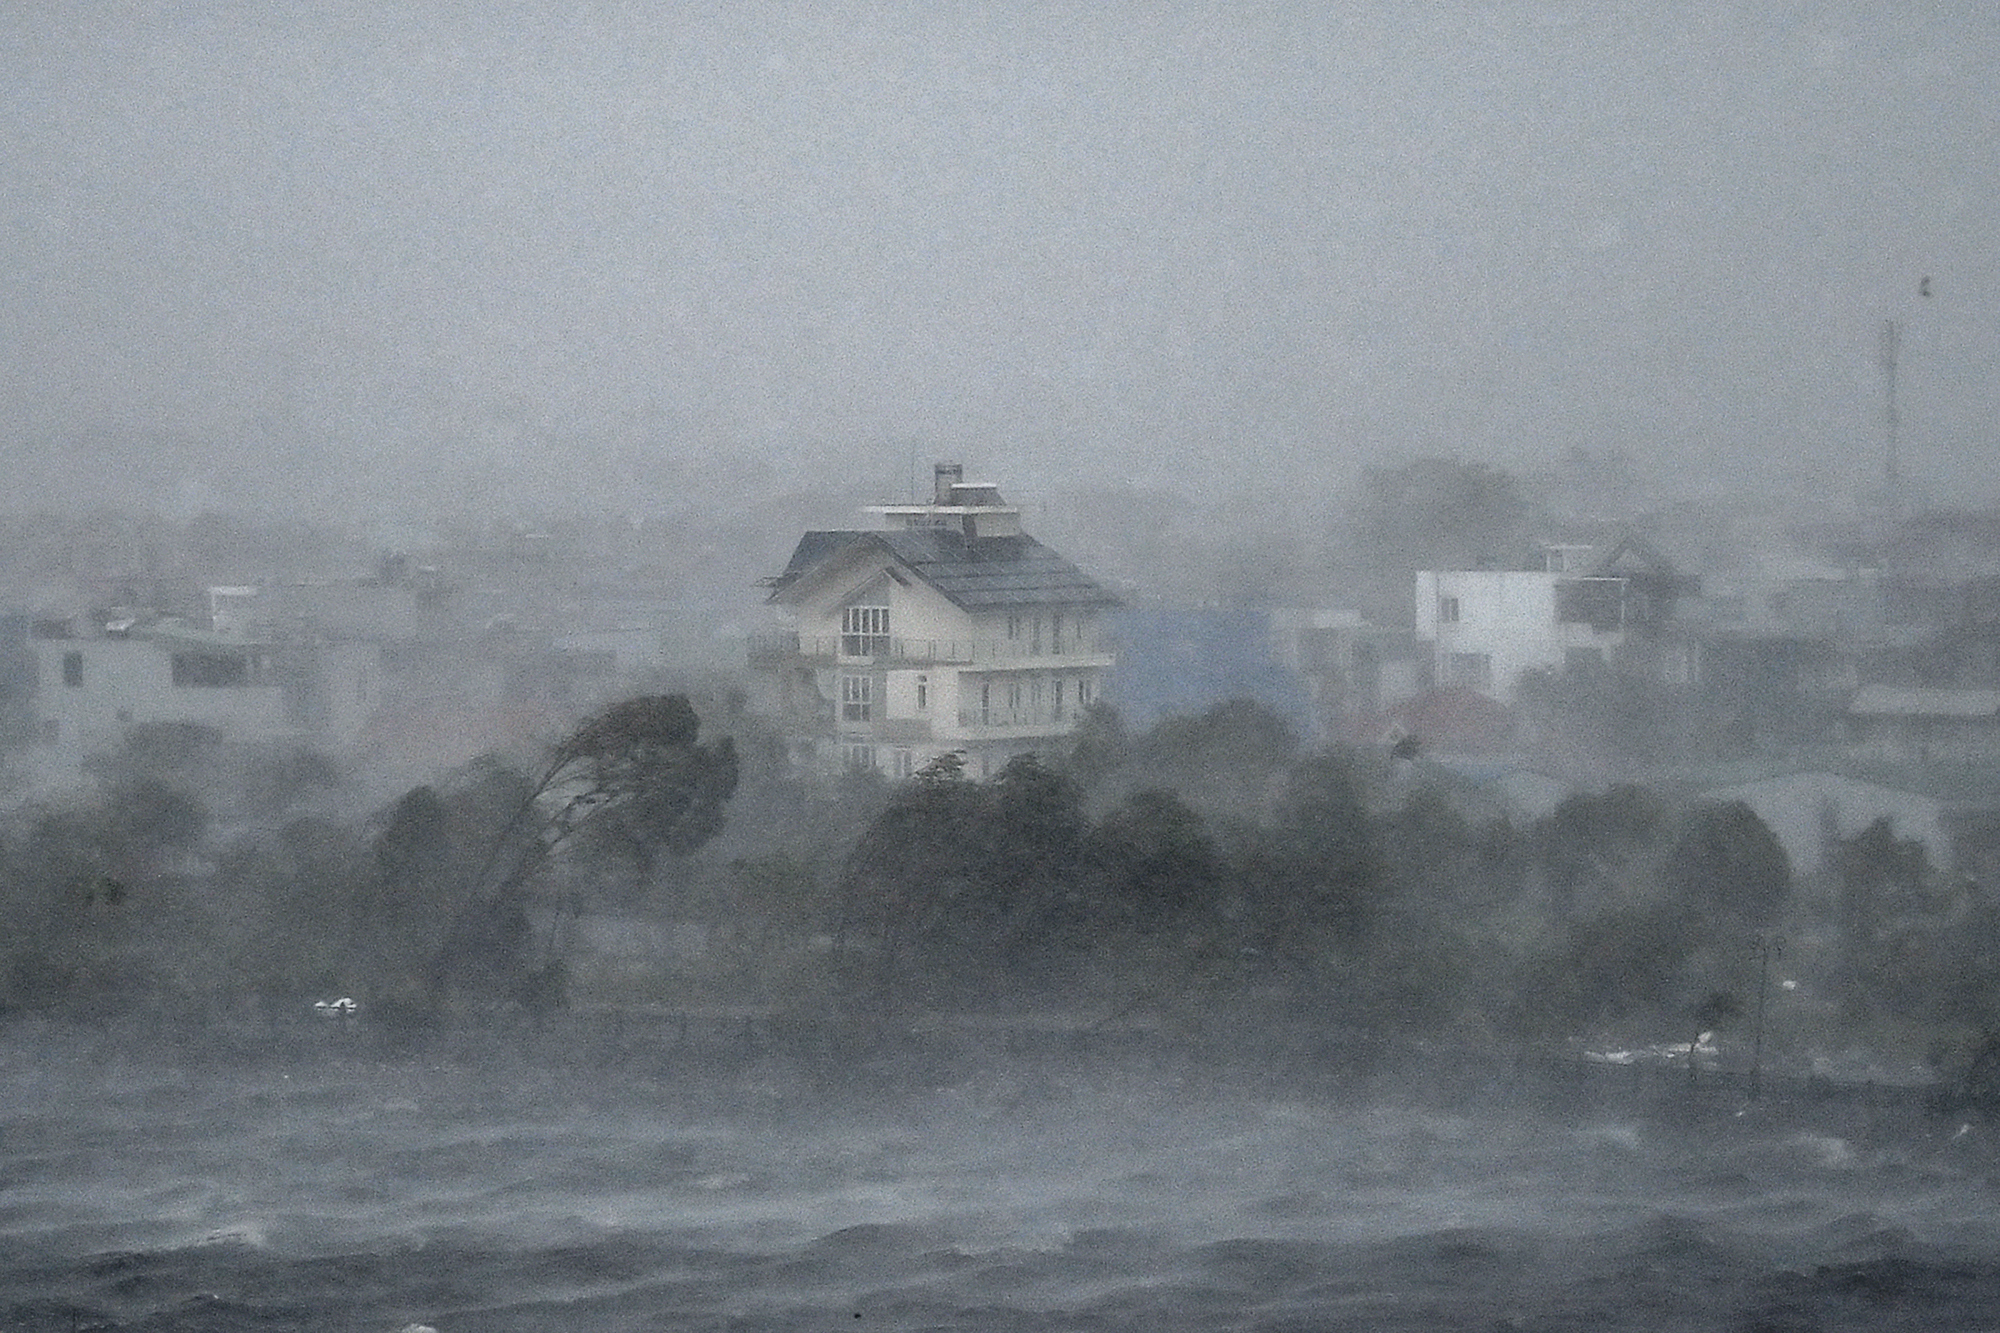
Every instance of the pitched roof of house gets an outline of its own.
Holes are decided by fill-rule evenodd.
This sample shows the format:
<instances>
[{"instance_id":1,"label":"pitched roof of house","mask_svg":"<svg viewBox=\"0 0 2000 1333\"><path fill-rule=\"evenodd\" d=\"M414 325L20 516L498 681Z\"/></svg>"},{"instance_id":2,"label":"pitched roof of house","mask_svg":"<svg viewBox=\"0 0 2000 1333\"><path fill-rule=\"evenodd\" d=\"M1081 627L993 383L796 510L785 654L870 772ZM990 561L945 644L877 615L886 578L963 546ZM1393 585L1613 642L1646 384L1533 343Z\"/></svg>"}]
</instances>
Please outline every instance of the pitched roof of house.
<instances>
[{"instance_id":1,"label":"pitched roof of house","mask_svg":"<svg viewBox=\"0 0 2000 1333\"><path fill-rule=\"evenodd\" d=\"M872 546L965 611L974 612L1018 606L1105 607L1120 605L1119 599L1084 574L1077 566L1030 536L1016 535L970 538L955 530L940 528L885 531L810 531L801 538L784 572L771 581L770 601L789 601L797 595L794 588L844 555Z\"/></svg>"}]
</instances>

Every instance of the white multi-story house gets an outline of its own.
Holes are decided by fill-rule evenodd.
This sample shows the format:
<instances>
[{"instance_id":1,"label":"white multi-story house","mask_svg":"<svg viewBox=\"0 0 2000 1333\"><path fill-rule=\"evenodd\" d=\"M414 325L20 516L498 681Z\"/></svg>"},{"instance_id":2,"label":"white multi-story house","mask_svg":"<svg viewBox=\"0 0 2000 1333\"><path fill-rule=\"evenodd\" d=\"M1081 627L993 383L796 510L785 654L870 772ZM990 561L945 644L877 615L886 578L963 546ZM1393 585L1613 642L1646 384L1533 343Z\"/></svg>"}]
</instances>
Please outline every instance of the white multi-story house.
<instances>
[{"instance_id":1,"label":"white multi-story house","mask_svg":"<svg viewBox=\"0 0 2000 1333\"><path fill-rule=\"evenodd\" d=\"M1415 589L1416 638L1431 651L1434 682L1439 686L1470 688L1510 704L1527 673L1590 669L1646 655L1648 665L1667 678L1685 678L1690 668L1686 660L1677 660L1665 634L1678 598L1693 586L1635 538L1601 545L1549 545L1542 548L1539 568L1418 571Z\"/></svg>"},{"instance_id":2,"label":"white multi-story house","mask_svg":"<svg viewBox=\"0 0 2000 1333\"><path fill-rule=\"evenodd\" d=\"M938 464L931 502L871 507L884 523L876 530L807 532L782 573L767 582L785 625L751 640L750 660L773 686L769 704L786 729L795 761L820 768L869 767L906 777L942 753L963 752L970 775L988 776L1016 755L1046 749L1073 730L1116 660L1102 620L1119 601L1067 560L1021 530L1020 514L992 485L965 482L959 464Z\"/></svg>"}]
</instances>

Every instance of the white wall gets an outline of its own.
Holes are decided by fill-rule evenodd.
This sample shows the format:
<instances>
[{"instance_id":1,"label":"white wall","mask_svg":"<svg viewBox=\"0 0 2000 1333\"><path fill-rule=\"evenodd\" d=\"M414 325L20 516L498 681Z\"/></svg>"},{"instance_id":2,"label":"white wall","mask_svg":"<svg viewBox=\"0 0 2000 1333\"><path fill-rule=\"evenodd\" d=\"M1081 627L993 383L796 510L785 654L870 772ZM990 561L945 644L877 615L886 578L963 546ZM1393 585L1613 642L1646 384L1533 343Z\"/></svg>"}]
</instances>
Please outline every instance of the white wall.
<instances>
[{"instance_id":1,"label":"white wall","mask_svg":"<svg viewBox=\"0 0 2000 1333\"><path fill-rule=\"evenodd\" d=\"M1416 580L1416 631L1419 638L1432 642L1435 679L1441 685L1450 683L1452 654L1487 654L1492 665L1488 693L1504 702L1512 699L1523 675L1532 670L1562 670L1569 647L1591 647L1608 653L1622 636L1596 633L1586 625L1564 625L1557 620L1557 588L1566 576L1545 571L1420 571ZM1441 602L1456 597L1460 614L1456 622L1446 622L1439 614Z\"/></svg>"},{"instance_id":2,"label":"white wall","mask_svg":"<svg viewBox=\"0 0 2000 1333\"><path fill-rule=\"evenodd\" d=\"M53 726L53 740L34 746L26 761L38 786L63 786L79 780L83 758L117 749L130 725L186 721L212 726L236 738L273 738L293 734L282 688L276 684L238 687L176 687L172 682L170 650L164 645L143 639L33 640L38 675L34 707L39 721ZM64 663L70 653L81 656L82 682L75 686L65 684Z\"/></svg>"}]
</instances>

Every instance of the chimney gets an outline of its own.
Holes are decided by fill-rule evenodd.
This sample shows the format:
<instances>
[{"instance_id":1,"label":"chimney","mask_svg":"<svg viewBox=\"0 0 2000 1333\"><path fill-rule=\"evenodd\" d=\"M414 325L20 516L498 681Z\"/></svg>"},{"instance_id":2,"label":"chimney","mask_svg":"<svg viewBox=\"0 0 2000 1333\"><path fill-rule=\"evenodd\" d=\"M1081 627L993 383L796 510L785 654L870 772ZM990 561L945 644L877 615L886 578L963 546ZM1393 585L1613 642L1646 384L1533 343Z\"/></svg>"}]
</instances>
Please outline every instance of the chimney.
<instances>
[{"instance_id":1,"label":"chimney","mask_svg":"<svg viewBox=\"0 0 2000 1333\"><path fill-rule=\"evenodd\" d=\"M952 488L963 481L963 465L955 462L939 462L934 465L934 492L933 505L944 506L952 503Z\"/></svg>"}]
</instances>

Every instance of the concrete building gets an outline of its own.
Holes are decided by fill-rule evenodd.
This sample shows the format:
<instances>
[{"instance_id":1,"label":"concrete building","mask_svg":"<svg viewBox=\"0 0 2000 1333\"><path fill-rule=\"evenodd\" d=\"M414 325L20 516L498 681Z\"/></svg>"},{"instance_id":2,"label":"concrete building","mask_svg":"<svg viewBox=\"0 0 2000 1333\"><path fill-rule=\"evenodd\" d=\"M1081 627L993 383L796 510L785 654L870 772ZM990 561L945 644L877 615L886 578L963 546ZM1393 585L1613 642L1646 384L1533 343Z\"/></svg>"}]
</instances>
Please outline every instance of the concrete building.
<instances>
[{"instance_id":1,"label":"concrete building","mask_svg":"<svg viewBox=\"0 0 2000 1333\"><path fill-rule=\"evenodd\" d=\"M295 741L334 751L353 743L378 705L382 680L379 651L364 643L302 645L198 628L180 622L13 617L8 623L26 628L25 640L13 648L23 678L19 706L25 743L16 761L30 789L55 790L80 782L88 758L116 751L132 728L167 722L208 726L234 742Z\"/></svg>"},{"instance_id":2,"label":"concrete building","mask_svg":"<svg viewBox=\"0 0 2000 1333\"><path fill-rule=\"evenodd\" d=\"M1434 682L1440 687L1473 689L1510 704L1527 673L1598 669L1609 665L1653 671L1668 679L1685 679L1693 667L1684 653L1677 659L1666 632L1678 598L1693 585L1637 540L1628 537L1608 544L1544 545L1536 569L1418 570L1415 585L1415 634L1431 653Z\"/></svg>"},{"instance_id":3,"label":"concrete building","mask_svg":"<svg viewBox=\"0 0 2000 1333\"><path fill-rule=\"evenodd\" d=\"M872 506L882 526L872 530L815 531L804 534L784 571L766 582L783 624L749 643L750 664L768 684L767 707L786 729L795 762L823 771L860 766L907 777L940 754L962 750L972 776L989 775L1017 754L1046 749L1072 731L1116 661L1104 618L1119 601L1067 560L1021 530L1020 513L990 484L965 482L959 464L940 463L929 503Z\"/></svg>"}]
</instances>

